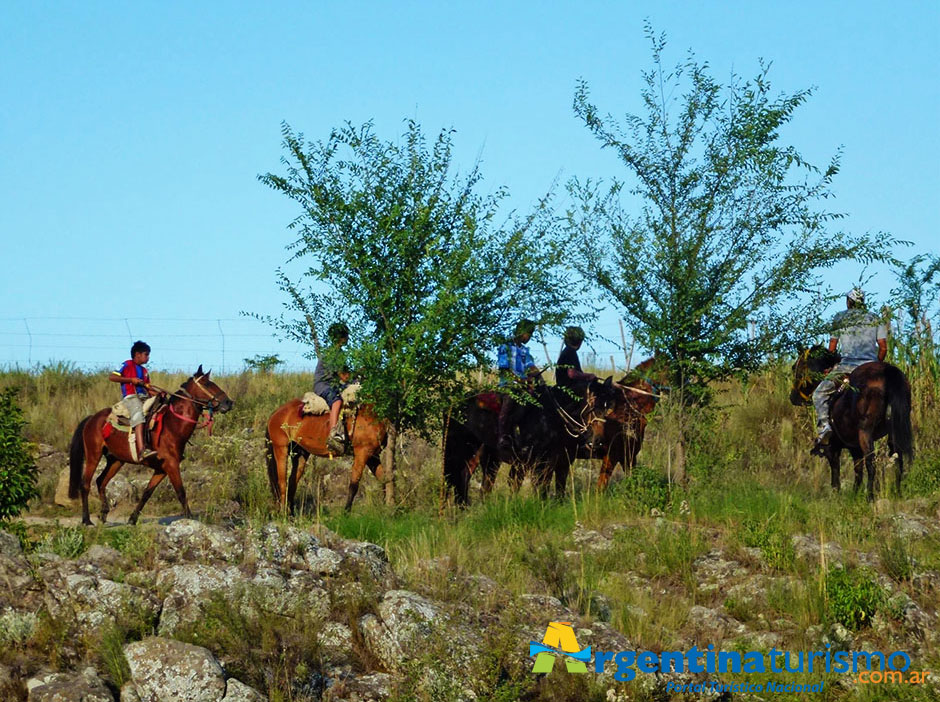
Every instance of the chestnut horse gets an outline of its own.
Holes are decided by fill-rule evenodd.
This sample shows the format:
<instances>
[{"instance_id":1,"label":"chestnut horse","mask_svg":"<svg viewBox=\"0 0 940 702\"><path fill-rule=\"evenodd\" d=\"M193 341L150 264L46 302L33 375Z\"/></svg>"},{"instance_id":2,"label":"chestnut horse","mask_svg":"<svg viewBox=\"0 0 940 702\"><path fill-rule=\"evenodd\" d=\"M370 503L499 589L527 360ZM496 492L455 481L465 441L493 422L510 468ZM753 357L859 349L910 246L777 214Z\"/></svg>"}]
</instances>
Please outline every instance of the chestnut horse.
<instances>
[{"instance_id":1,"label":"chestnut horse","mask_svg":"<svg viewBox=\"0 0 940 702\"><path fill-rule=\"evenodd\" d=\"M268 475L273 496L283 510L286 506L294 514L297 488L303 474L309 455L325 457L331 455L327 447L330 424L330 414L312 415L302 413L303 403L301 399L292 399L276 409L267 422L266 437L266 451ZM348 496L345 508L347 512L351 509L364 468L366 465L380 481L383 477L380 455L386 440L386 425L375 416L369 404L358 406L354 412L345 412L341 420L345 422L346 432L352 446L354 458L351 471ZM288 459L292 465L288 477Z\"/></svg>"},{"instance_id":2,"label":"chestnut horse","mask_svg":"<svg viewBox=\"0 0 940 702\"><path fill-rule=\"evenodd\" d=\"M606 488L617 464L621 465L625 473L629 474L636 464L636 458L642 446L647 424L647 416L655 407L658 395L655 391L656 387L648 380L643 378L632 379L632 373L614 385L619 390L613 408L604 422L600 450L579 452L579 458L601 458L601 464L597 487L601 490Z\"/></svg>"},{"instance_id":3,"label":"chestnut horse","mask_svg":"<svg viewBox=\"0 0 940 702\"><path fill-rule=\"evenodd\" d=\"M616 392L609 377L606 382L594 381L584 384L578 397L557 386L538 385L535 392L535 403L523 405L517 424L520 431L513 455L501 457L511 463L510 482L514 490L518 490L526 472L531 471L540 496L547 497L550 480L554 475L556 497L564 497L571 463L586 444L594 444L602 439L604 419L614 404ZM497 449L497 421L499 410L492 402L492 392L468 398L445 422L444 453L444 477L447 488L453 488L456 505L469 505L469 485L472 474L479 467L482 471L481 496L488 494L494 485L501 458Z\"/></svg>"},{"instance_id":4,"label":"chestnut horse","mask_svg":"<svg viewBox=\"0 0 940 702\"><path fill-rule=\"evenodd\" d=\"M180 466L185 446L196 428L198 419L203 410L222 413L229 411L234 403L210 378L200 365L196 372L182 384L179 390L171 394L168 406L163 410L162 429L155 449L157 454L143 461L137 461L132 458L126 432L115 430L105 439L103 434L111 409L106 408L81 420L73 435L70 448L70 466L69 497L73 499L81 495L82 500L83 524L91 525L88 500L93 474L101 458L105 458L106 464L96 481L101 505L100 522L105 523L110 507L106 494L106 486L125 463L135 463L153 468L154 473L139 502L129 518L129 524L136 524L142 509L162 480L168 476L182 506L184 516L190 519L192 515L180 475Z\"/></svg>"},{"instance_id":5,"label":"chestnut horse","mask_svg":"<svg viewBox=\"0 0 940 702\"><path fill-rule=\"evenodd\" d=\"M828 459L831 470L831 485L834 490L840 489L840 459L842 450L847 449L854 460L856 492L861 485L863 468L867 470L868 500L874 500L874 442L887 435L889 452L897 456L896 475L896 488L900 496L904 457L913 458L910 386L903 372L891 364L875 361L860 365L848 375L848 385L836 390L830 399L830 419L833 433L828 444L813 451ZM841 355L829 351L820 345L802 351L792 368L794 378L790 396L791 403L795 405L811 404L813 392L827 374L841 359Z\"/></svg>"}]
</instances>

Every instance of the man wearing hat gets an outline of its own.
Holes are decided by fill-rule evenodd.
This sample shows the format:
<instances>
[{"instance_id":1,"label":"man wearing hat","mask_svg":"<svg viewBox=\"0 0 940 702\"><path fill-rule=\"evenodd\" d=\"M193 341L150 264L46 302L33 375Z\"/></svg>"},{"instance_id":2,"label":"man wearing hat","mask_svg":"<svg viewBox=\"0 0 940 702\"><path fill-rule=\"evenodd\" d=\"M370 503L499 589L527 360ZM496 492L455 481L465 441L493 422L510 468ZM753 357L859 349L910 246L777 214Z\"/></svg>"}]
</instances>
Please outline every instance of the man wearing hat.
<instances>
[{"instance_id":1,"label":"man wearing hat","mask_svg":"<svg viewBox=\"0 0 940 702\"><path fill-rule=\"evenodd\" d=\"M556 385L564 387L570 387L580 382L596 380L597 376L593 374L582 372L580 361L577 353L583 343L585 336L583 329L577 326L571 326L566 329L563 339L564 344L555 366L555 375Z\"/></svg>"},{"instance_id":2,"label":"man wearing hat","mask_svg":"<svg viewBox=\"0 0 940 702\"><path fill-rule=\"evenodd\" d=\"M817 445L827 445L832 432L829 417L829 408L831 395L836 389L836 382L862 364L875 361L884 361L887 353L887 328L883 321L865 308L865 294L860 288L854 287L846 296L847 309L834 315L832 326L833 331L829 343L829 352L836 352L838 348L842 358L840 363L834 367L813 393L813 400L817 418Z\"/></svg>"},{"instance_id":3,"label":"man wearing hat","mask_svg":"<svg viewBox=\"0 0 940 702\"><path fill-rule=\"evenodd\" d=\"M517 402L512 393L527 392L528 380L538 377L540 373L526 345L535 330L535 322L524 318L517 323L512 340L499 346L497 350L497 363L499 374L499 386L502 393L501 405L498 420L498 451L507 453L512 447L511 432L513 428L512 419Z\"/></svg>"}]
</instances>

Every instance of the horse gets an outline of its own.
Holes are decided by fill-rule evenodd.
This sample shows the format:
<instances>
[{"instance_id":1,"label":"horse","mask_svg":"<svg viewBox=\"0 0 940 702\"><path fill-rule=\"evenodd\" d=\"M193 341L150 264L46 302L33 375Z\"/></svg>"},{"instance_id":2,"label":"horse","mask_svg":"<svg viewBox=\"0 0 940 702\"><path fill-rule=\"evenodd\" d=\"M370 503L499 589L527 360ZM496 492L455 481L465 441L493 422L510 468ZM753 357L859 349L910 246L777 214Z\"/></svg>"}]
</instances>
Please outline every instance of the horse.
<instances>
[{"instance_id":1,"label":"horse","mask_svg":"<svg viewBox=\"0 0 940 702\"><path fill-rule=\"evenodd\" d=\"M635 467L637 456L642 446L647 424L647 415L654 410L658 396L655 386L650 380L629 374L614 385L618 392L612 409L603 424L603 433L600 443L600 457L597 450L589 451L584 446L577 457L589 459L601 457L601 465L597 485L599 490L605 490L618 462L627 474Z\"/></svg>"},{"instance_id":2,"label":"horse","mask_svg":"<svg viewBox=\"0 0 940 702\"><path fill-rule=\"evenodd\" d=\"M126 434L121 431L112 431L106 437L104 431L107 426L111 408L106 408L81 420L73 434L70 446L70 461L69 497L75 499L80 493L82 500L82 524L92 525L89 512L88 497L94 472L101 458L105 458L106 464L96 480L101 504L100 521L105 524L110 507L106 494L107 484L125 463L144 465L153 469L154 473L129 519L129 524L136 524L143 507L165 477L169 478L183 509L184 518L193 518L180 474L180 463L183 458L184 447L196 429L198 419L202 411L225 413L232 409L234 402L210 378L210 372L203 372L202 365L183 383L178 391L170 395L168 404L160 410L162 426L154 447L156 454L142 461L133 459Z\"/></svg>"},{"instance_id":3,"label":"horse","mask_svg":"<svg viewBox=\"0 0 940 702\"><path fill-rule=\"evenodd\" d=\"M460 506L469 505L469 479L478 467L482 470L481 496L485 497L493 488L501 459L505 459L511 466L510 481L514 491L518 490L526 471L531 471L540 496L547 497L550 479L554 474L556 498L564 498L570 466L584 441L592 443L602 440L603 421L616 399L611 377L604 382L594 381L578 386L583 396L572 396L571 392L557 386L537 385L535 393L535 403L524 403L517 424L520 430L512 455L502 457L497 447L498 400L494 393L484 393L467 399L446 416L443 455L445 484L454 490L455 502Z\"/></svg>"},{"instance_id":4,"label":"horse","mask_svg":"<svg viewBox=\"0 0 940 702\"><path fill-rule=\"evenodd\" d=\"M330 417L328 413L317 415L303 414L303 400L293 398L276 409L268 419L265 438L267 470L272 493L282 510L287 508L292 515L295 511L296 491L310 455L325 457L331 455L327 445L330 428ZM351 412L344 412L342 419L353 450L353 461L345 510L350 511L358 490L361 477L366 465L380 481L384 476L381 461L381 452L385 445L387 436L387 424L376 417L372 405L363 404ZM288 477L288 457L291 464L291 471Z\"/></svg>"},{"instance_id":5,"label":"horse","mask_svg":"<svg viewBox=\"0 0 940 702\"><path fill-rule=\"evenodd\" d=\"M860 365L848 375L847 384L835 392L830 401L830 420L833 432L828 445L814 449L814 453L828 459L831 470L831 487L838 492L840 488L840 459L842 450L847 449L854 460L855 476L854 488L856 493L861 485L863 466L867 471L868 501L874 500L874 442L886 435L890 454L897 457L896 474L896 489L900 496L904 458L913 459L913 445L911 419L911 392L908 380L899 368L887 363L875 361ZM841 355L829 351L819 344L807 349L801 349L798 358L792 367L793 379L789 400L795 405L811 404L813 392L826 375L841 359Z\"/></svg>"}]
</instances>

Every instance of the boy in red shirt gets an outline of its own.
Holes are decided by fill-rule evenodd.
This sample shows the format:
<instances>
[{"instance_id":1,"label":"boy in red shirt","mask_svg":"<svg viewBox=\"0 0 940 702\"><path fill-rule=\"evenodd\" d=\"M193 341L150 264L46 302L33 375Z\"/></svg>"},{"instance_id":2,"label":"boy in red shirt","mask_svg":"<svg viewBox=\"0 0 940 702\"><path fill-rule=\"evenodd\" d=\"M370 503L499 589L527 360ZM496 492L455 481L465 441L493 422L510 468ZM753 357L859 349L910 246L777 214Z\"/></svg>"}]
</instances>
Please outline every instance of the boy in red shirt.
<instances>
[{"instance_id":1,"label":"boy in red shirt","mask_svg":"<svg viewBox=\"0 0 940 702\"><path fill-rule=\"evenodd\" d=\"M135 433L138 458L142 461L157 454L155 450L145 447L143 428L144 418L142 402L157 392L149 386L149 374L144 365L149 362L150 346L143 341L137 340L131 348L131 359L125 361L119 370L113 371L109 377L110 381L120 383L123 397L122 401L130 414L130 426Z\"/></svg>"}]
</instances>

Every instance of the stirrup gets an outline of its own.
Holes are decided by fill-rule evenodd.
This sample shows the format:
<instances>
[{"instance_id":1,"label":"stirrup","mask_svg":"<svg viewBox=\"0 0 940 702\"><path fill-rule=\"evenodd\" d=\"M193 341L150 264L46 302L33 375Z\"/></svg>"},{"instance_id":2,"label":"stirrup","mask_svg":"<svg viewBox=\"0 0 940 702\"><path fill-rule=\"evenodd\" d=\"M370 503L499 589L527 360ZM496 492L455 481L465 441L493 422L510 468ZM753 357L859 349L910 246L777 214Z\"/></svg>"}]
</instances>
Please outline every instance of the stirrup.
<instances>
[{"instance_id":1,"label":"stirrup","mask_svg":"<svg viewBox=\"0 0 940 702\"><path fill-rule=\"evenodd\" d=\"M149 448L144 448L139 458L142 461L157 455L157 451L153 449Z\"/></svg>"}]
</instances>

